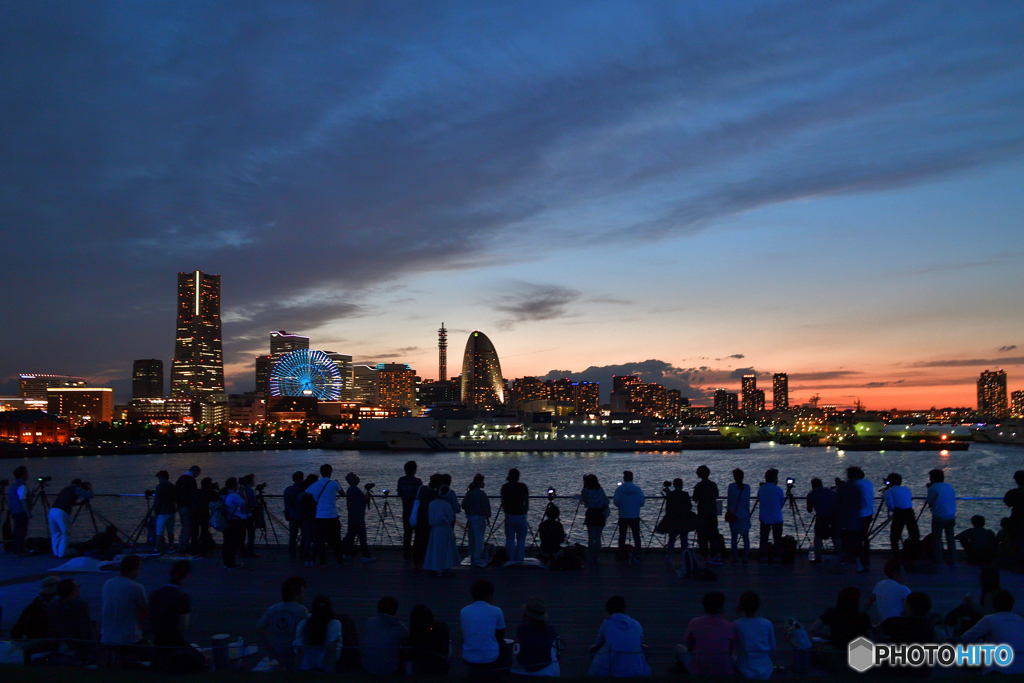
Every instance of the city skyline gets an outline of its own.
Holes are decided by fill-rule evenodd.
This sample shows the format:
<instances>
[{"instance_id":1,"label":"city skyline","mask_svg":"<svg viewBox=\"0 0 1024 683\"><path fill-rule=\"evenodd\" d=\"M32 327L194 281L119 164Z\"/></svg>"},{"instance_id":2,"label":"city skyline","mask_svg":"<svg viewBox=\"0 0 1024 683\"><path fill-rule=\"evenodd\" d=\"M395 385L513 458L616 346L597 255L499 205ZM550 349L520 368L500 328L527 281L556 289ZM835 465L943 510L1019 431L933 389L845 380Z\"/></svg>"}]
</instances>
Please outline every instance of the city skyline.
<instances>
[{"instance_id":1,"label":"city skyline","mask_svg":"<svg viewBox=\"0 0 1024 683\"><path fill-rule=\"evenodd\" d=\"M268 330L293 330L362 364L409 363L423 378L437 378L437 323L444 320L456 353L471 330L483 330L498 348L504 377L573 378L638 373L707 404L719 385L737 393L744 374L756 374L759 390L769 392L774 372L788 373L790 401L903 409L975 405L980 372L1006 369L1009 394L1024 388L1024 314L1017 301L1024 279L1018 246L1024 203L1024 6L1012 2L954 6L754 4L728 9L716 3L519 7L489 5L285 7L256 1L243 7L184 5L174 14L146 5L101 12L76 4L21 5L11 11L0 66L5 135L0 212L12 260L0 289L13 302L0 361L0 394L16 394L18 373L68 374L130 396L133 359L159 358L173 375L174 276L178 271L220 274L225 389L233 394L253 388L253 358L265 354Z\"/></svg>"}]
</instances>

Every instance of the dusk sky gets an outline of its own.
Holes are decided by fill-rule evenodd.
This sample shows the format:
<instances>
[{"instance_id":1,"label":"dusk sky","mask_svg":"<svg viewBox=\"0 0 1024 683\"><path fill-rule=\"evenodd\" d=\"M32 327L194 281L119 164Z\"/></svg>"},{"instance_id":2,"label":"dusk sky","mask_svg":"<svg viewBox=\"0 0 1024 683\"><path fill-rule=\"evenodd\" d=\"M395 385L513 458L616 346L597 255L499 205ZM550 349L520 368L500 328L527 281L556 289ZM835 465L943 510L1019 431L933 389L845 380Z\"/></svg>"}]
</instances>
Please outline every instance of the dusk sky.
<instances>
[{"instance_id":1,"label":"dusk sky","mask_svg":"<svg viewBox=\"0 0 1024 683\"><path fill-rule=\"evenodd\" d=\"M0 28L0 224L3 236L1 394L15 395L18 372L68 373L126 392L133 358L162 357L169 377L175 330L176 272L200 269L223 277L224 349L230 391L252 390L254 356L265 351L272 328L309 335L314 347L351 354L356 361L408 362L425 378L437 377L436 331L443 320L451 332L450 369L456 375L468 332L479 328L494 341L507 379L527 375L594 377L636 371L702 400L717 386L739 387L739 374L756 370L769 397L771 372L790 372L793 398L876 408L975 405L975 380L982 369L1006 368L1011 391L1024 388L1024 2L414 3L178 2L8 2Z\"/></svg>"}]
</instances>

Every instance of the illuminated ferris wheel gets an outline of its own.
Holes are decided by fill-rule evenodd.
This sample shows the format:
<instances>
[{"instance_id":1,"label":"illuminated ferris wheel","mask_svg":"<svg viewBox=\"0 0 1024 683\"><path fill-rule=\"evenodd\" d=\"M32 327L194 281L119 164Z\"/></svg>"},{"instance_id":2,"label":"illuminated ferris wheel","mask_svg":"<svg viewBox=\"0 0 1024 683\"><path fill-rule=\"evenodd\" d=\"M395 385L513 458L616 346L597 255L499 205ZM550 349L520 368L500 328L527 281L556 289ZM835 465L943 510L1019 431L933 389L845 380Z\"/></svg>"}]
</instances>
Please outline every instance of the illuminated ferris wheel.
<instances>
[{"instance_id":1,"label":"illuminated ferris wheel","mask_svg":"<svg viewBox=\"0 0 1024 683\"><path fill-rule=\"evenodd\" d=\"M343 379L336 365L323 351L317 350L299 349L286 354L274 362L269 381L269 385L271 396L304 397L313 397L323 401L334 401L340 398L343 388Z\"/></svg>"}]
</instances>

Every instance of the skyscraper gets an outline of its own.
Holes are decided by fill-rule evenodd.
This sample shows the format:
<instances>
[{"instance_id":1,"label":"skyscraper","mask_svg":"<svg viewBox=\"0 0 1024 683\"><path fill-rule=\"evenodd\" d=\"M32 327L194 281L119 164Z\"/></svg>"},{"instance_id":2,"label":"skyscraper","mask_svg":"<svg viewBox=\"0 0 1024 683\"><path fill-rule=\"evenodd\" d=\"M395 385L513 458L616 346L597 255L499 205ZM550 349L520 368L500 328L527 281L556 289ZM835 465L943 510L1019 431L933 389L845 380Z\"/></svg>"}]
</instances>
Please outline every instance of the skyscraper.
<instances>
[{"instance_id":1,"label":"skyscraper","mask_svg":"<svg viewBox=\"0 0 1024 683\"><path fill-rule=\"evenodd\" d=\"M44 402L48 400L47 388L76 387L86 387L88 382L83 378L64 375L30 373L32 374L19 374L19 394L21 398Z\"/></svg>"},{"instance_id":2,"label":"skyscraper","mask_svg":"<svg viewBox=\"0 0 1024 683\"><path fill-rule=\"evenodd\" d=\"M287 353L297 350L304 349L309 349L309 338L281 330L270 332L270 355L276 359Z\"/></svg>"},{"instance_id":3,"label":"skyscraper","mask_svg":"<svg viewBox=\"0 0 1024 683\"><path fill-rule=\"evenodd\" d=\"M270 395L269 384L272 362L272 356L268 355L256 356L255 363L255 391L264 395L265 397Z\"/></svg>"},{"instance_id":4,"label":"skyscraper","mask_svg":"<svg viewBox=\"0 0 1024 683\"><path fill-rule=\"evenodd\" d=\"M505 387L498 357L493 345L486 335L478 331L473 331L467 341L463 362L461 384L461 400L469 409L480 409L492 407L505 403Z\"/></svg>"},{"instance_id":5,"label":"skyscraper","mask_svg":"<svg viewBox=\"0 0 1024 683\"><path fill-rule=\"evenodd\" d=\"M376 367L364 365L352 365L352 376L353 380L351 394L351 400L364 405L377 405L378 399L377 371Z\"/></svg>"},{"instance_id":6,"label":"skyscraper","mask_svg":"<svg viewBox=\"0 0 1024 683\"><path fill-rule=\"evenodd\" d=\"M438 332L439 368L438 381L443 382L447 381L447 332L442 321L442 324Z\"/></svg>"},{"instance_id":7,"label":"skyscraper","mask_svg":"<svg viewBox=\"0 0 1024 683\"><path fill-rule=\"evenodd\" d=\"M415 407L416 401L415 372L406 364L377 364L377 374L379 405L386 408L395 408L410 409Z\"/></svg>"},{"instance_id":8,"label":"skyscraper","mask_svg":"<svg viewBox=\"0 0 1024 683\"><path fill-rule=\"evenodd\" d=\"M744 414L751 415L757 410L756 401L757 383L755 374L744 374L742 378L742 407Z\"/></svg>"},{"instance_id":9,"label":"skyscraper","mask_svg":"<svg viewBox=\"0 0 1024 683\"><path fill-rule=\"evenodd\" d=\"M599 411L599 396L600 386L598 382L577 382L573 384L575 411L578 413L590 413Z\"/></svg>"},{"instance_id":10,"label":"skyscraper","mask_svg":"<svg viewBox=\"0 0 1024 683\"><path fill-rule=\"evenodd\" d=\"M788 376L786 373L775 373L773 376L773 411L785 411L789 409Z\"/></svg>"},{"instance_id":11,"label":"skyscraper","mask_svg":"<svg viewBox=\"0 0 1024 683\"><path fill-rule=\"evenodd\" d=\"M1013 391L1011 395L1011 412L1014 417L1024 417L1024 390Z\"/></svg>"},{"instance_id":12,"label":"skyscraper","mask_svg":"<svg viewBox=\"0 0 1024 683\"><path fill-rule=\"evenodd\" d=\"M191 273L178 273L177 336L171 376L171 397L178 398L210 399L224 395L224 383L220 309L221 280L219 275L210 275L197 270Z\"/></svg>"},{"instance_id":13,"label":"skyscraper","mask_svg":"<svg viewBox=\"0 0 1024 683\"><path fill-rule=\"evenodd\" d=\"M738 411L738 394L729 392L723 388L717 388L714 399L714 411L717 422L728 422L734 420Z\"/></svg>"},{"instance_id":14,"label":"skyscraper","mask_svg":"<svg viewBox=\"0 0 1024 683\"><path fill-rule=\"evenodd\" d=\"M132 399L163 398L163 362L159 359L140 359L133 362L132 386Z\"/></svg>"},{"instance_id":15,"label":"skyscraper","mask_svg":"<svg viewBox=\"0 0 1024 683\"><path fill-rule=\"evenodd\" d=\"M1007 377L1004 369L991 372L987 370L982 372L977 382L978 404L978 412L983 415L997 417L1006 416L1008 406L1007 393Z\"/></svg>"}]
</instances>

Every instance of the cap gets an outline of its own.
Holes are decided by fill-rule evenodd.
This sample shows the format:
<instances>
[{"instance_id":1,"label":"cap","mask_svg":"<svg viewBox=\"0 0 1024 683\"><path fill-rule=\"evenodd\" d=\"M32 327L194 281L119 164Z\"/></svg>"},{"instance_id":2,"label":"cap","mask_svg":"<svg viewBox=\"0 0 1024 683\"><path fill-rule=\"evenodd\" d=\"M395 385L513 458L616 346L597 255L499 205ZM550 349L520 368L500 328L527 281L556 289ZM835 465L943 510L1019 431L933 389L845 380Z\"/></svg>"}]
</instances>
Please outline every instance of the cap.
<instances>
[{"instance_id":1,"label":"cap","mask_svg":"<svg viewBox=\"0 0 1024 683\"><path fill-rule=\"evenodd\" d=\"M539 598L534 597L529 599L524 608L525 615L531 618L541 621L546 621L547 617L546 606L544 602Z\"/></svg>"},{"instance_id":2,"label":"cap","mask_svg":"<svg viewBox=\"0 0 1024 683\"><path fill-rule=\"evenodd\" d=\"M42 580L39 593L41 595L56 595L57 591L57 586L61 580L55 576L48 576Z\"/></svg>"}]
</instances>

